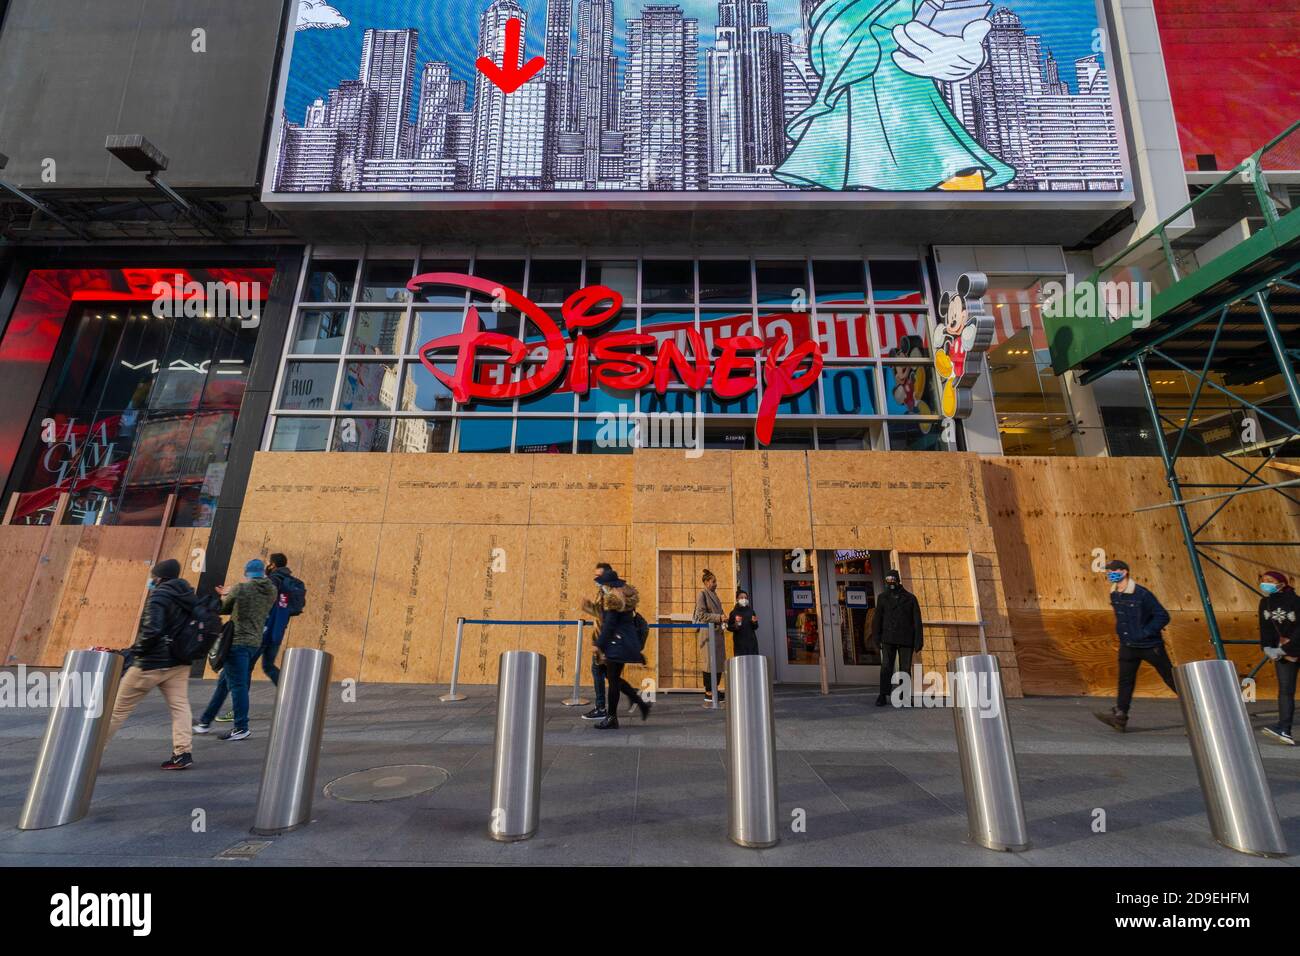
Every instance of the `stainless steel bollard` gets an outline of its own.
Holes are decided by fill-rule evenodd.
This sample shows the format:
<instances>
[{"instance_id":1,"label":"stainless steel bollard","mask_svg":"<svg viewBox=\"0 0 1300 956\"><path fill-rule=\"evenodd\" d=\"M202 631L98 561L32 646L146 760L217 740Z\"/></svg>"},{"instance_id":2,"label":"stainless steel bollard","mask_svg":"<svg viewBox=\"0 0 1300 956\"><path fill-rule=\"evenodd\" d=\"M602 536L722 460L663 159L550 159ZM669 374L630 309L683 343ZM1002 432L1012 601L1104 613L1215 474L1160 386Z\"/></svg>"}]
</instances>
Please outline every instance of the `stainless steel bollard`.
<instances>
[{"instance_id":1,"label":"stainless steel bollard","mask_svg":"<svg viewBox=\"0 0 1300 956\"><path fill-rule=\"evenodd\" d=\"M1219 843L1238 852L1269 857L1287 855L1287 847L1242 697L1235 668L1230 661L1211 659L1178 665L1173 672L1213 835Z\"/></svg>"},{"instance_id":2,"label":"stainless steel bollard","mask_svg":"<svg viewBox=\"0 0 1300 956\"><path fill-rule=\"evenodd\" d=\"M958 749L967 808L969 835L972 841L994 850L1016 851L1027 849L1029 844L1012 741L997 658L993 655L972 655L956 659L953 680L953 709Z\"/></svg>"},{"instance_id":3,"label":"stainless steel bollard","mask_svg":"<svg viewBox=\"0 0 1300 956\"><path fill-rule=\"evenodd\" d=\"M729 700L726 716L726 738L728 773L728 824L730 840L739 845L749 847L770 847L778 842L775 742L771 690L767 657L760 655L741 655L729 659L726 672Z\"/></svg>"},{"instance_id":4,"label":"stainless steel bollard","mask_svg":"<svg viewBox=\"0 0 1300 956\"><path fill-rule=\"evenodd\" d=\"M88 812L103 751L108 738L112 710L125 659L117 653L91 650L70 650L58 678L56 694L52 695L50 715L18 826L23 831L61 826L82 819Z\"/></svg>"},{"instance_id":5,"label":"stainless steel bollard","mask_svg":"<svg viewBox=\"0 0 1300 956\"><path fill-rule=\"evenodd\" d=\"M497 712L489 832L494 841L511 842L528 839L537 832L540 801L541 765L546 668L544 655L529 651L508 651L500 655Z\"/></svg>"},{"instance_id":6,"label":"stainless steel bollard","mask_svg":"<svg viewBox=\"0 0 1300 956\"><path fill-rule=\"evenodd\" d=\"M286 651L278 688L269 741L263 767L256 811L252 832L258 834L274 834L288 831L310 821L333 655L313 648L293 647Z\"/></svg>"},{"instance_id":7,"label":"stainless steel bollard","mask_svg":"<svg viewBox=\"0 0 1300 956\"><path fill-rule=\"evenodd\" d=\"M462 648L465 618L459 616L457 620L456 639L454 648L453 671L448 694L440 695L439 700L443 702L456 702L466 700L466 695L458 692L458 679Z\"/></svg>"}]
</instances>

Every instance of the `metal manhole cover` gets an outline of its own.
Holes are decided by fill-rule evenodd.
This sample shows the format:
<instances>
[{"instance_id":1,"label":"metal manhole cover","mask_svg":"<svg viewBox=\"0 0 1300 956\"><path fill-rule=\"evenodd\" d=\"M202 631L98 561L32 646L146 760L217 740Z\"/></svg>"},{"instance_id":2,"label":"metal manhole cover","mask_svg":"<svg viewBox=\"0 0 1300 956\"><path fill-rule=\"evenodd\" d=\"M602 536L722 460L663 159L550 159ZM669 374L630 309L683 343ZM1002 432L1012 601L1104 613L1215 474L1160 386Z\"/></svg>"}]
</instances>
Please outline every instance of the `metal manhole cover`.
<instances>
[{"instance_id":1,"label":"metal manhole cover","mask_svg":"<svg viewBox=\"0 0 1300 956\"><path fill-rule=\"evenodd\" d=\"M400 799L435 790L449 780L449 774L445 769L430 765L400 765L374 768L349 774L330 782L324 789L325 795L340 800L352 802L374 802Z\"/></svg>"}]
</instances>

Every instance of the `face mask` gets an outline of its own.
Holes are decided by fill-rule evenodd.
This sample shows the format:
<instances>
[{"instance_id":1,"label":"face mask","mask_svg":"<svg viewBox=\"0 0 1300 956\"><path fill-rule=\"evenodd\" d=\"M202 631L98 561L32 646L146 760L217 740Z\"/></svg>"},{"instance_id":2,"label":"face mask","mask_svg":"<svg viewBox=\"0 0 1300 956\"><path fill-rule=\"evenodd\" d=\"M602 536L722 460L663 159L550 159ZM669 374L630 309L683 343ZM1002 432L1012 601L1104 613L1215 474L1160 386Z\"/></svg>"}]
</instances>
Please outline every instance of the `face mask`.
<instances>
[{"instance_id":1,"label":"face mask","mask_svg":"<svg viewBox=\"0 0 1300 956\"><path fill-rule=\"evenodd\" d=\"M900 583L897 581L888 581L887 586L891 589L897 589L900 587Z\"/></svg>"},{"instance_id":2,"label":"face mask","mask_svg":"<svg viewBox=\"0 0 1300 956\"><path fill-rule=\"evenodd\" d=\"M600 589L602 593L608 593L610 589L608 585L600 585Z\"/></svg>"},{"instance_id":3,"label":"face mask","mask_svg":"<svg viewBox=\"0 0 1300 956\"><path fill-rule=\"evenodd\" d=\"M1280 586L1273 582L1265 582L1260 585L1261 591L1266 594L1273 594L1280 590Z\"/></svg>"},{"instance_id":4,"label":"face mask","mask_svg":"<svg viewBox=\"0 0 1300 956\"><path fill-rule=\"evenodd\" d=\"M1112 583L1119 583L1124 579L1125 573L1121 571L1111 571L1107 573L1108 580Z\"/></svg>"},{"instance_id":5,"label":"face mask","mask_svg":"<svg viewBox=\"0 0 1300 956\"><path fill-rule=\"evenodd\" d=\"M747 607L750 601L746 598L738 598L738 604L743 607Z\"/></svg>"},{"instance_id":6,"label":"face mask","mask_svg":"<svg viewBox=\"0 0 1300 956\"><path fill-rule=\"evenodd\" d=\"M147 583L147 587L152 590L156 585L157 582L152 578L150 578Z\"/></svg>"}]
</instances>

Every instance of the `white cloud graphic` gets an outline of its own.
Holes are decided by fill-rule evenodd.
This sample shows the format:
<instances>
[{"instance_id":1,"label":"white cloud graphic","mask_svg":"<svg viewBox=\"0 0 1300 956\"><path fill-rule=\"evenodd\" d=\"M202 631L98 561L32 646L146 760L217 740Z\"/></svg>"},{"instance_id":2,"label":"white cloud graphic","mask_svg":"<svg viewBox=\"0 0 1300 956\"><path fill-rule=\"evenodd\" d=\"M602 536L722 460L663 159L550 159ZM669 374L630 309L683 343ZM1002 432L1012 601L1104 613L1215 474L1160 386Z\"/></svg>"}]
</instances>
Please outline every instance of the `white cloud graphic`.
<instances>
[{"instance_id":1,"label":"white cloud graphic","mask_svg":"<svg viewBox=\"0 0 1300 956\"><path fill-rule=\"evenodd\" d=\"M327 29L349 27L351 22L325 0L300 0L296 27L297 31L312 29Z\"/></svg>"}]
</instances>

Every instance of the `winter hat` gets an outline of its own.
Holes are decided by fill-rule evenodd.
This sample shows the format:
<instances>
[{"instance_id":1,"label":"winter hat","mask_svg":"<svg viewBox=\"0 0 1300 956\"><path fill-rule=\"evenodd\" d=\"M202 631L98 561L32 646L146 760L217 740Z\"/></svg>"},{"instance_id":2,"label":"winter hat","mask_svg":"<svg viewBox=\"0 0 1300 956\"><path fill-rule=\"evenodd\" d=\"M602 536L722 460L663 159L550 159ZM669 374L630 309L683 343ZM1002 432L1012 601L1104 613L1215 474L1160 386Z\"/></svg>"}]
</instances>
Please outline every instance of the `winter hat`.
<instances>
[{"instance_id":1,"label":"winter hat","mask_svg":"<svg viewBox=\"0 0 1300 956\"><path fill-rule=\"evenodd\" d=\"M179 577L181 568L178 560L174 559L166 559L155 564L151 570L151 575L156 578L163 581L175 579Z\"/></svg>"},{"instance_id":2,"label":"winter hat","mask_svg":"<svg viewBox=\"0 0 1300 956\"><path fill-rule=\"evenodd\" d=\"M265 577L265 566L263 560L255 558L247 562L244 569L246 577L254 579Z\"/></svg>"},{"instance_id":3,"label":"winter hat","mask_svg":"<svg viewBox=\"0 0 1300 956\"><path fill-rule=\"evenodd\" d=\"M1109 562L1105 565L1105 570L1110 571L1129 571L1130 569L1126 562L1116 559Z\"/></svg>"},{"instance_id":4,"label":"winter hat","mask_svg":"<svg viewBox=\"0 0 1300 956\"><path fill-rule=\"evenodd\" d=\"M1284 587L1290 587L1289 577L1283 572L1276 570L1269 570L1261 574L1261 578L1271 578Z\"/></svg>"},{"instance_id":5,"label":"winter hat","mask_svg":"<svg viewBox=\"0 0 1300 956\"><path fill-rule=\"evenodd\" d=\"M606 586L613 588L625 587L625 583L611 567L602 571L594 580L597 585Z\"/></svg>"},{"instance_id":6,"label":"winter hat","mask_svg":"<svg viewBox=\"0 0 1300 956\"><path fill-rule=\"evenodd\" d=\"M894 569L891 569L886 572L885 577L886 581L890 580L891 578L901 583L901 577L900 572Z\"/></svg>"}]
</instances>

